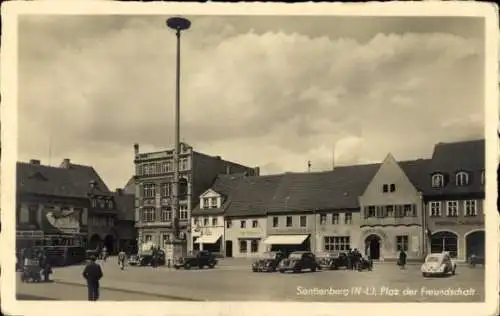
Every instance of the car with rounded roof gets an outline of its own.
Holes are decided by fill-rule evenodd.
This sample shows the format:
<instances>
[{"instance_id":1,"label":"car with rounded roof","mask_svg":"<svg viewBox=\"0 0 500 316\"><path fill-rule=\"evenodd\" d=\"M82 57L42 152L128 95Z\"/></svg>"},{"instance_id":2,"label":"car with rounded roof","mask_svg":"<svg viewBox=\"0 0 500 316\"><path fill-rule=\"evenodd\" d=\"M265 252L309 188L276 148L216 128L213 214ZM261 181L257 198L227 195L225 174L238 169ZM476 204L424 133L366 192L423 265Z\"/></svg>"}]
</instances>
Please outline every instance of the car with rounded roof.
<instances>
[{"instance_id":1,"label":"car with rounded roof","mask_svg":"<svg viewBox=\"0 0 500 316\"><path fill-rule=\"evenodd\" d=\"M433 276L444 276L450 274L455 275L457 267L456 262L451 258L450 253L444 252L442 253L432 253L427 255L425 261L421 267L422 276L426 277Z\"/></svg>"}]
</instances>

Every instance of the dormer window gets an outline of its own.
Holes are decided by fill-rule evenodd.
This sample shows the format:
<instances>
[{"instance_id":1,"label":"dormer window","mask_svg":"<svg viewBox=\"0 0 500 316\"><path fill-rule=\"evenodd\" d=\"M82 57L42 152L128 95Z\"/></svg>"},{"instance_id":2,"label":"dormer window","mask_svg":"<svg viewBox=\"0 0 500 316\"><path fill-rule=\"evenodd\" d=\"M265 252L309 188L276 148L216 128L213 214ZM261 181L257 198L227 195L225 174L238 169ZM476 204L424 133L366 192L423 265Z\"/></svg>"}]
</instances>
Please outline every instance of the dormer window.
<instances>
[{"instance_id":1,"label":"dormer window","mask_svg":"<svg viewBox=\"0 0 500 316\"><path fill-rule=\"evenodd\" d=\"M217 199L218 198L214 197L212 199L211 197L211 202L210 207L213 208L217 208L218 206Z\"/></svg>"},{"instance_id":2,"label":"dormer window","mask_svg":"<svg viewBox=\"0 0 500 316\"><path fill-rule=\"evenodd\" d=\"M203 206L202 208L209 208L210 200L209 198L203 198L202 202Z\"/></svg>"},{"instance_id":3,"label":"dormer window","mask_svg":"<svg viewBox=\"0 0 500 316\"><path fill-rule=\"evenodd\" d=\"M435 188L440 188L444 187L444 175L439 173L437 174L432 175L432 187Z\"/></svg>"},{"instance_id":4,"label":"dormer window","mask_svg":"<svg viewBox=\"0 0 500 316\"><path fill-rule=\"evenodd\" d=\"M459 186L467 186L469 183L469 175L467 172L461 171L456 174L456 185Z\"/></svg>"}]
</instances>

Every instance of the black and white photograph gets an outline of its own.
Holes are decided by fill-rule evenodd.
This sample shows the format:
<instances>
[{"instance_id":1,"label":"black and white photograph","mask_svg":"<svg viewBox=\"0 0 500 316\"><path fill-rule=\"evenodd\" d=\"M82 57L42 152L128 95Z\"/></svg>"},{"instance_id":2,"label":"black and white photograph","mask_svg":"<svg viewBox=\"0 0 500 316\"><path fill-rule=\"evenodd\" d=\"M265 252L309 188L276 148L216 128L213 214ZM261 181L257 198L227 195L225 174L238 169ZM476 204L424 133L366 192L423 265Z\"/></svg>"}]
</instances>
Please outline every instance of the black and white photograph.
<instances>
[{"instance_id":1,"label":"black and white photograph","mask_svg":"<svg viewBox=\"0 0 500 316\"><path fill-rule=\"evenodd\" d=\"M2 297L7 313L21 310L23 305L62 302L93 309L106 303L145 303L122 308L124 313L144 311L143 306L165 312L162 303L203 312L203 304L220 302L206 313L288 313L344 312L336 307L317 303L382 303L374 311L389 306L458 314L493 315L499 303L499 240L497 207L498 128L498 19L493 6L477 3L370 3L353 5L187 4L59 3L8 4L3 8L2 69ZM451 303L455 305L401 305L396 303ZM257 306L269 303L283 303L259 310Z\"/></svg>"}]
</instances>

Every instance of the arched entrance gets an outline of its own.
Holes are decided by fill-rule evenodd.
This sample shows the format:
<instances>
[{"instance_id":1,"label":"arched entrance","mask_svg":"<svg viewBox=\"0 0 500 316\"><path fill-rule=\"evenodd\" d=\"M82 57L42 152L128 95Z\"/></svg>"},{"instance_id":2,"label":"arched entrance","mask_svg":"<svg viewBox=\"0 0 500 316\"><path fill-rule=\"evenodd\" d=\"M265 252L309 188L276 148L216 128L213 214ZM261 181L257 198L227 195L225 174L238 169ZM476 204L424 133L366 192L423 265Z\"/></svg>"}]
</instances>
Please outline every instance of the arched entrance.
<instances>
[{"instance_id":1,"label":"arched entrance","mask_svg":"<svg viewBox=\"0 0 500 316\"><path fill-rule=\"evenodd\" d=\"M466 245L466 258L468 258L473 254L480 257L484 257L485 255L485 233L482 229L478 231L474 231L467 234L465 239Z\"/></svg>"},{"instance_id":2,"label":"arched entrance","mask_svg":"<svg viewBox=\"0 0 500 316\"><path fill-rule=\"evenodd\" d=\"M88 249L98 249L101 243L101 239L99 235L97 234L95 234L91 236Z\"/></svg>"},{"instance_id":3,"label":"arched entrance","mask_svg":"<svg viewBox=\"0 0 500 316\"><path fill-rule=\"evenodd\" d=\"M380 259L381 241L381 237L375 234L371 234L365 238L365 253L366 255L371 257L371 259L376 260Z\"/></svg>"},{"instance_id":4,"label":"arched entrance","mask_svg":"<svg viewBox=\"0 0 500 316\"><path fill-rule=\"evenodd\" d=\"M115 241L113 236L111 235L106 235L106 237L104 239L104 245L107 249L108 253L112 254L113 253L114 253L115 248L114 250Z\"/></svg>"},{"instance_id":5,"label":"arched entrance","mask_svg":"<svg viewBox=\"0 0 500 316\"><path fill-rule=\"evenodd\" d=\"M449 253L452 258L457 258L458 242L458 237L455 233L448 231L441 231L432 234L430 243L431 245L431 253L440 253L445 251Z\"/></svg>"}]
</instances>

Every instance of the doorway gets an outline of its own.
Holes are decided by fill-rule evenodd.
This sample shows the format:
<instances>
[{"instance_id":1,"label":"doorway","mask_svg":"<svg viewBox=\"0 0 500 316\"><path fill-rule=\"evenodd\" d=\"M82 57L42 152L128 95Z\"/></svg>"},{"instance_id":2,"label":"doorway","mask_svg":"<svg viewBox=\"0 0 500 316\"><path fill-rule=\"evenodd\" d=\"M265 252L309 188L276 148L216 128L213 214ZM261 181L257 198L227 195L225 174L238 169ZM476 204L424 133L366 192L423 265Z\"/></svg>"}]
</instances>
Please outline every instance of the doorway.
<instances>
[{"instance_id":1,"label":"doorway","mask_svg":"<svg viewBox=\"0 0 500 316\"><path fill-rule=\"evenodd\" d=\"M233 255L233 245L231 240L226 240L225 243L225 247L226 257L232 257Z\"/></svg>"},{"instance_id":2,"label":"doorway","mask_svg":"<svg viewBox=\"0 0 500 316\"><path fill-rule=\"evenodd\" d=\"M380 255L381 239L378 235L373 234L366 237L365 242L365 255L369 256L374 260L378 260L380 259Z\"/></svg>"}]
</instances>

